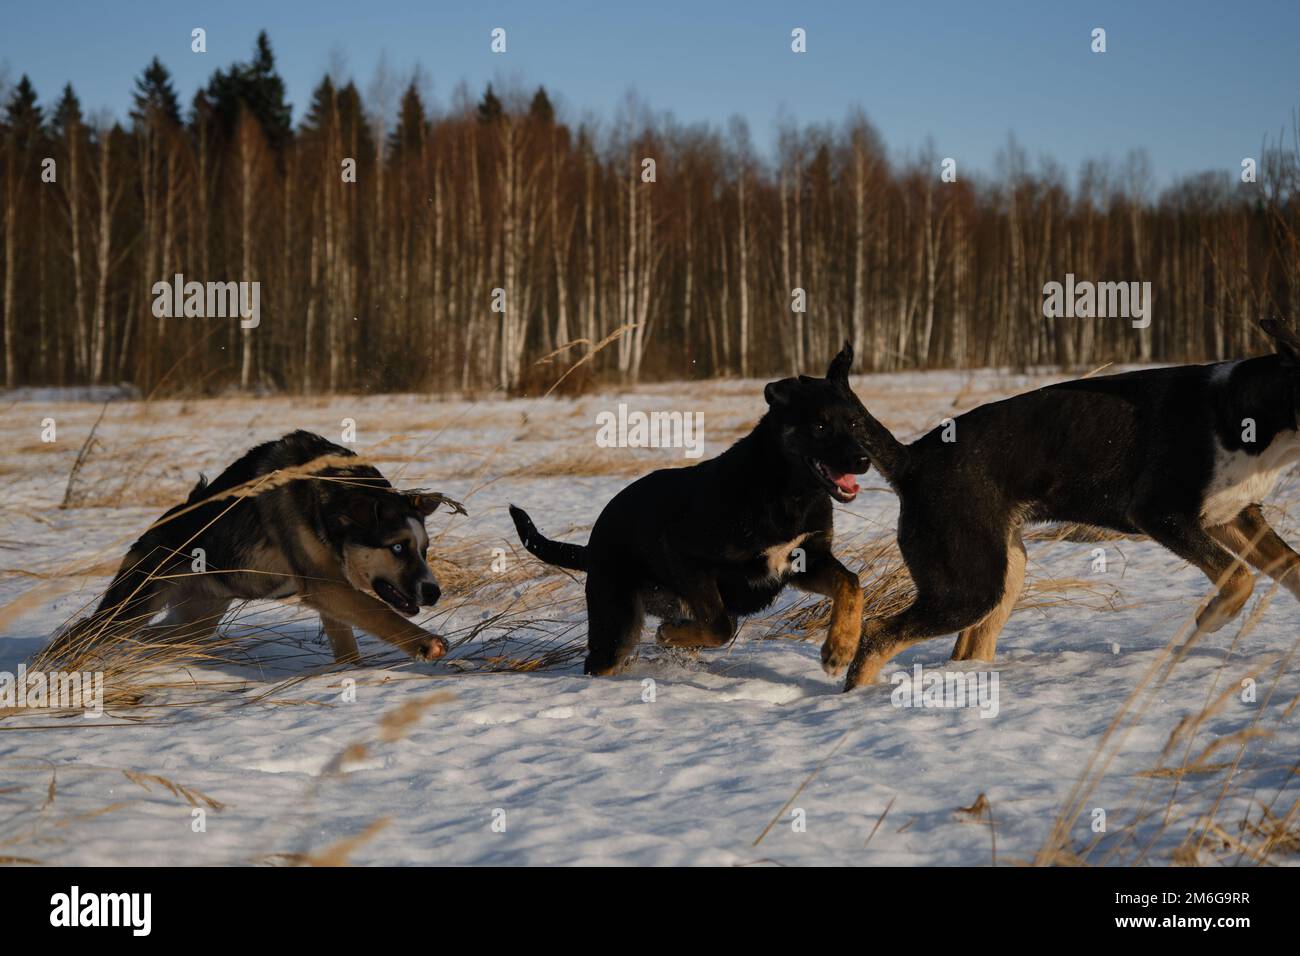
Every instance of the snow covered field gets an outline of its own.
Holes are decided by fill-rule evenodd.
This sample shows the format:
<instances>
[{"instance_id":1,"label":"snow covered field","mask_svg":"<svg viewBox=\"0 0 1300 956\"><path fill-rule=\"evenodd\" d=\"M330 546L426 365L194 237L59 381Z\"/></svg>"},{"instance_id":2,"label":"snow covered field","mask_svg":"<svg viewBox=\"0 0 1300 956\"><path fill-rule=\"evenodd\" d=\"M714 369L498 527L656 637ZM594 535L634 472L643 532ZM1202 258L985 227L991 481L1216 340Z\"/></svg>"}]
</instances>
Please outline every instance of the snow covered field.
<instances>
[{"instance_id":1,"label":"snow covered field","mask_svg":"<svg viewBox=\"0 0 1300 956\"><path fill-rule=\"evenodd\" d=\"M598 448L596 414L618 408L703 412L706 456L721 451L762 413L761 381L661 386L573 399L438 401L419 396L240 399L109 403L70 491L67 478L103 405L0 398L0 671L13 672L102 590L128 543L205 472L211 477L251 445L303 426L338 441L345 419L356 420L356 447L399 485L433 488L466 502L469 518L437 514L428 521L444 597L426 622L454 641L448 661L417 666L363 635L368 667L335 669L315 619L296 606L258 605L236 611L215 658L147 677L139 703L114 705L98 720L33 711L0 717L0 859L70 864L241 864L344 860L360 864L1011 864L1035 859L1067 806L1069 851L1093 863L1256 862L1295 863L1295 814L1289 844L1268 837L1293 808L1300 726L1295 599L1261 582L1239 621L1193 645L1162 681L1158 670L1208 588L1200 573L1147 541L1032 541L1026 594L999 640L997 710L894 707L886 682L846 696L818 667L821 626L802 629L814 600L791 591L771 610L746 622L731 648L693 658L654 647L649 626L640 659L617 679L583 678L581 582L534 560L518 547L505 503L524 505L548 536L582 541L603 503L638 473L687 462L681 449ZM906 439L969 407L1049 380L987 372L856 377L859 396ZM837 554L869 584L888 565L897 501L873 472L855 503L836 507ZM947 663L951 638L907 652L885 674L925 667L974 673L990 665ZM1266 511L1286 538L1300 540L1287 510L1298 498L1289 475ZM53 419L57 440L42 441L43 419Z\"/></svg>"}]
</instances>

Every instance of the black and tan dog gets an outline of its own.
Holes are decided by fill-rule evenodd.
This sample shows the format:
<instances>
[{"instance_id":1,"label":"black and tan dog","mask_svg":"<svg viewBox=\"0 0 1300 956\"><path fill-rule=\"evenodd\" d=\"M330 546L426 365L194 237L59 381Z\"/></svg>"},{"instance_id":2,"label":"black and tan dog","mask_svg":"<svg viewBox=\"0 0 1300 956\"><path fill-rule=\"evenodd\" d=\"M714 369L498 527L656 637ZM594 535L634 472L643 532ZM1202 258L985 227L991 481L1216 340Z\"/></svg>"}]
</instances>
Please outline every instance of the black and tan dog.
<instances>
[{"instance_id":1,"label":"black and tan dog","mask_svg":"<svg viewBox=\"0 0 1300 956\"><path fill-rule=\"evenodd\" d=\"M1203 571L1216 589L1197 617L1198 632L1215 632L1240 612L1252 591L1252 574L1244 562L1266 573L1300 597L1300 557L1267 525L1259 506L1283 470L1300 459L1300 337L1282 324L1265 320L1260 326L1275 340L1276 354L1233 362L1157 369L1065 382L971 410L955 420L955 429L940 427L905 447L869 414L868 456L900 497L898 543L917 589L915 601L900 613L866 623L847 676L846 690L874 681L887 660L914 643L959 631L953 659L992 660L998 634L1020 595L1026 562L1021 526L1034 521L1076 522L1147 536ZM837 656L831 664L842 667L851 659Z\"/></svg>"},{"instance_id":2,"label":"black and tan dog","mask_svg":"<svg viewBox=\"0 0 1300 956\"><path fill-rule=\"evenodd\" d=\"M824 380L803 376L770 383L764 390L769 409L752 431L719 456L692 466L651 472L614 496L597 519L586 547L543 538L525 512L511 505L510 511L526 550L548 563L587 573L588 647L585 672L604 676L616 670L636 649L645 612L663 619L658 632L659 643L680 647L722 647L734 637L738 617L755 613L769 605L787 584L833 599L829 635L821 653L825 661L852 653L860 629L862 598L858 578L832 555L832 500L851 502L859 491L854 475L867 471L865 410L847 384L853 353L847 344L830 365Z\"/></svg>"},{"instance_id":3,"label":"black and tan dog","mask_svg":"<svg viewBox=\"0 0 1300 956\"><path fill-rule=\"evenodd\" d=\"M438 494L396 491L375 468L358 462L354 453L309 432L298 431L252 449L209 484L202 478L185 503L169 510L132 545L96 612L76 625L63 639L127 630L199 640L213 632L232 600L298 598L319 612L337 662L356 662L358 651L353 628L364 630L420 659L436 659L446 653L447 642L407 619L438 600L441 592L424 556L429 542L423 521L442 503L463 514L462 506ZM165 610L162 621L149 625L150 618Z\"/></svg>"}]
</instances>

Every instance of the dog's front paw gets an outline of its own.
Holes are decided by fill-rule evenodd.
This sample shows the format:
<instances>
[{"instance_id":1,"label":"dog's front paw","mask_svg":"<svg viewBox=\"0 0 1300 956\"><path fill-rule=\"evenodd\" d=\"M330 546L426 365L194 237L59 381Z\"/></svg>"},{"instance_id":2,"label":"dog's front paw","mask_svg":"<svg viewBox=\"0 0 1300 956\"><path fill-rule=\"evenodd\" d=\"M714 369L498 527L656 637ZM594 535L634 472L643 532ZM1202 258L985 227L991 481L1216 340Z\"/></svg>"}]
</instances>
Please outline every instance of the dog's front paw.
<instances>
[{"instance_id":1,"label":"dog's front paw","mask_svg":"<svg viewBox=\"0 0 1300 956\"><path fill-rule=\"evenodd\" d=\"M440 636L430 635L429 637L422 639L416 643L411 655L418 660L430 661L439 659L447 653L448 647L447 641Z\"/></svg>"},{"instance_id":2,"label":"dog's front paw","mask_svg":"<svg viewBox=\"0 0 1300 956\"><path fill-rule=\"evenodd\" d=\"M828 639L822 646L820 655L823 669L830 677L837 677L843 674L853 657L854 649Z\"/></svg>"}]
</instances>

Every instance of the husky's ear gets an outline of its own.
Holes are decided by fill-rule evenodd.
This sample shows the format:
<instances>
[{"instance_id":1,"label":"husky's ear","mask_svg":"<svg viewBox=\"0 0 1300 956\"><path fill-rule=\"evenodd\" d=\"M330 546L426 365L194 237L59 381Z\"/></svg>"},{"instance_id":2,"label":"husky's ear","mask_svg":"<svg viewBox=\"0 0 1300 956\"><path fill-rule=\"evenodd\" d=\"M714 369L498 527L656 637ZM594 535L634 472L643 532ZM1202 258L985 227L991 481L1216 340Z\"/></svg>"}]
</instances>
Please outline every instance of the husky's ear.
<instances>
[{"instance_id":1,"label":"husky's ear","mask_svg":"<svg viewBox=\"0 0 1300 956\"><path fill-rule=\"evenodd\" d=\"M764 393L765 400L769 406L774 408L789 405L794 401L802 385L801 379L792 377L769 383L765 386Z\"/></svg>"},{"instance_id":2,"label":"husky's ear","mask_svg":"<svg viewBox=\"0 0 1300 956\"><path fill-rule=\"evenodd\" d=\"M1276 352L1280 355L1285 363L1294 366L1300 366L1300 337L1289 325L1274 319L1264 319L1259 322L1260 328L1273 339Z\"/></svg>"},{"instance_id":3,"label":"husky's ear","mask_svg":"<svg viewBox=\"0 0 1300 956\"><path fill-rule=\"evenodd\" d=\"M451 512L467 516L467 511L461 503L439 493L420 491L416 490L403 493L411 505L422 517L426 517L436 511L440 505L446 504Z\"/></svg>"},{"instance_id":4,"label":"husky's ear","mask_svg":"<svg viewBox=\"0 0 1300 956\"><path fill-rule=\"evenodd\" d=\"M849 341L845 341L841 349L831 362L825 376L829 380L836 381L847 384L848 380L848 374L852 365L854 354L852 345Z\"/></svg>"},{"instance_id":5,"label":"husky's ear","mask_svg":"<svg viewBox=\"0 0 1300 956\"><path fill-rule=\"evenodd\" d=\"M345 528L358 528L367 529L374 528L378 523L378 514L379 502L375 496L364 493L353 493L345 496L339 503L337 517L339 525Z\"/></svg>"}]
</instances>

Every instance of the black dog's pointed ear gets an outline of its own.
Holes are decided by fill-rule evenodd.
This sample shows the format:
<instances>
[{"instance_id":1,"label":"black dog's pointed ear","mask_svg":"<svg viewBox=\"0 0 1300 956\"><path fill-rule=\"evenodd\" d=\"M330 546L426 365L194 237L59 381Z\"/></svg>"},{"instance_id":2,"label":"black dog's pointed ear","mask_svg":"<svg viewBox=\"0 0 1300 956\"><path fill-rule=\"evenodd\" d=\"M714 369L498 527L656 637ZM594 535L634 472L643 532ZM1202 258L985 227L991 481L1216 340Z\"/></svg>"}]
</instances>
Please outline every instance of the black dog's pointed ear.
<instances>
[{"instance_id":1,"label":"black dog's pointed ear","mask_svg":"<svg viewBox=\"0 0 1300 956\"><path fill-rule=\"evenodd\" d=\"M796 378L787 378L765 385L764 396L768 405L772 407L784 406L793 402L801 384L800 380Z\"/></svg>"},{"instance_id":2,"label":"black dog's pointed ear","mask_svg":"<svg viewBox=\"0 0 1300 956\"><path fill-rule=\"evenodd\" d=\"M829 380L841 382L847 384L849 371L852 365L854 354L852 345L849 341L845 341L843 347L830 363L825 377Z\"/></svg>"},{"instance_id":3,"label":"black dog's pointed ear","mask_svg":"<svg viewBox=\"0 0 1300 956\"><path fill-rule=\"evenodd\" d=\"M1274 346L1276 351L1287 364L1300 366L1300 338L1290 326L1275 319L1264 319L1259 322L1260 328L1274 340Z\"/></svg>"},{"instance_id":4,"label":"black dog's pointed ear","mask_svg":"<svg viewBox=\"0 0 1300 956\"><path fill-rule=\"evenodd\" d=\"M467 516L467 511L461 503L439 493L422 491L405 492L405 496L414 508L422 517L426 517L436 511L440 505L446 504L451 512Z\"/></svg>"}]
</instances>

